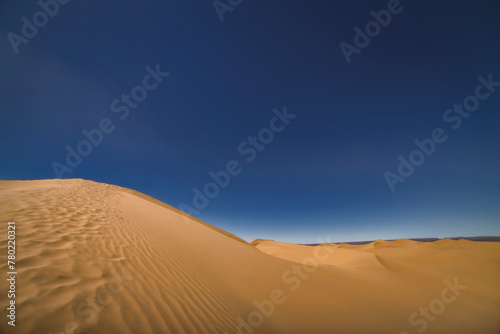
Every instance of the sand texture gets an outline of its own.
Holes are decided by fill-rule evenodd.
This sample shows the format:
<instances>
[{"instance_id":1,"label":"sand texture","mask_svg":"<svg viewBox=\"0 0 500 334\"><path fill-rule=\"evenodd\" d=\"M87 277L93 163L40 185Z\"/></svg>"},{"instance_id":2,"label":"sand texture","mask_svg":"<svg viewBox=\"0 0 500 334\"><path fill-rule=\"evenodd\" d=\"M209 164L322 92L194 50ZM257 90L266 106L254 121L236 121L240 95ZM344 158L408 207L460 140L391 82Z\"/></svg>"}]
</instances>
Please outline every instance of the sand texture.
<instances>
[{"instance_id":1,"label":"sand texture","mask_svg":"<svg viewBox=\"0 0 500 334\"><path fill-rule=\"evenodd\" d=\"M16 221L16 327L8 326L6 314L8 285L5 279L0 280L0 333L209 333L386 334L434 333L451 334L500 334L500 243L445 239L434 242L419 242L407 240L377 241L365 245L331 244L304 246L261 240L248 243L233 235L184 214L172 207L145 195L125 188L78 179L68 180L17 181L0 181L0 272L7 277L7 221Z\"/></svg>"}]
</instances>

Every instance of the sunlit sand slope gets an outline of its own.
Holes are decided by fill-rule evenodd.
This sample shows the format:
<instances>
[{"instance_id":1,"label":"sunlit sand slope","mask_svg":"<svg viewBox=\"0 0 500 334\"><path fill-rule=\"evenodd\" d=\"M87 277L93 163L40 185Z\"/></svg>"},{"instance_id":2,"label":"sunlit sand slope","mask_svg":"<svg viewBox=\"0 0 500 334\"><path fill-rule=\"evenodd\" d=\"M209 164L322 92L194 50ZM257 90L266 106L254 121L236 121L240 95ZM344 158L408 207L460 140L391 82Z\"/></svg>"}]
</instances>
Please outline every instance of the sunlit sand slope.
<instances>
[{"instance_id":1,"label":"sunlit sand slope","mask_svg":"<svg viewBox=\"0 0 500 334\"><path fill-rule=\"evenodd\" d=\"M416 333L420 330L430 333L498 333L500 328L500 244L445 240L432 243L422 243L404 240L389 242L381 241L361 246L340 245L302 246L265 241L249 244L233 235L188 216L157 200L129 189L82 180L46 180L42 181L0 181L0 269L7 278L7 221L16 221L16 309L15 328L7 324L8 286L6 279L0 280L1 333L334 333Z\"/></svg>"}]
</instances>

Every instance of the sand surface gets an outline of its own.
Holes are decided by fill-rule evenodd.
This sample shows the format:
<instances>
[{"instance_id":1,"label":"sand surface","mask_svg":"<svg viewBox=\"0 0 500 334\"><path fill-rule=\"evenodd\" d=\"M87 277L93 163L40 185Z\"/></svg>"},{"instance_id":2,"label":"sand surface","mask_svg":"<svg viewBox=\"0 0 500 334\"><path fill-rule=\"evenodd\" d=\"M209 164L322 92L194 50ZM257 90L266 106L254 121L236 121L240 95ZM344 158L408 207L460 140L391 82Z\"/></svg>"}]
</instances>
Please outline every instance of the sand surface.
<instances>
[{"instance_id":1,"label":"sand surface","mask_svg":"<svg viewBox=\"0 0 500 334\"><path fill-rule=\"evenodd\" d=\"M7 279L0 280L0 333L207 333L388 334L432 333L475 334L500 334L500 243L445 240L425 243L407 240L377 241L364 245L331 244L304 246L261 240L249 243L231 234L204 223L146 195L120 187L77 179L73 180L0 181L0 273L7 278L7 221L16 221L16 328L7 325Z\"/></svg>"}]
</instances>

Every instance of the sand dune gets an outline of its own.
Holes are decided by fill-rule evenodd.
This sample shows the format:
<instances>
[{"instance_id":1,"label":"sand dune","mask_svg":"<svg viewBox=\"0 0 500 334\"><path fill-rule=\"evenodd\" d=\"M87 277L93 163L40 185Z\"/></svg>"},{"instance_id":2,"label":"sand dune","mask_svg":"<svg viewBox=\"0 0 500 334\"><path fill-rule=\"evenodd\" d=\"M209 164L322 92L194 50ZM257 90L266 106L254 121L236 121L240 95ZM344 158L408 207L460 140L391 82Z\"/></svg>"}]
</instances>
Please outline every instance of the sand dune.
<instances>
[{"instance_id":1,"label":"sand dune","mask_svg":"<svg viewBox=\"0 0 500 334\"><path fill-rule=\"evenodd\" d=\"M500 334L500 243L445 240L425 243L408 240L378 241L366 245L326 244L315 246L301 246L257 239L250 244L235 236L191 217L155 199L128 189L79 179L75 180L0 181L0 271L7 273L7 221L16 221L16 328L8 326L6 316L8 283L4 278L0 282L1 333L283 333L394 334L413 333Z\"/></svg>"}]
</instances>

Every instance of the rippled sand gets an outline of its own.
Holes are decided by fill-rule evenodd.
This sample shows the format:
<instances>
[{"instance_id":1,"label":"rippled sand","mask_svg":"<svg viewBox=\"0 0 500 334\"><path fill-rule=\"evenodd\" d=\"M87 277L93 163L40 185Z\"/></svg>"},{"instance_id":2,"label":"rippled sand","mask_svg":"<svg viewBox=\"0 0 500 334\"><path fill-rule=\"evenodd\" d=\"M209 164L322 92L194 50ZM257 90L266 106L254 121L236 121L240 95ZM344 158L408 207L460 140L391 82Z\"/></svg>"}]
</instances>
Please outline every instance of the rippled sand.
<instances>
[{"instance_id":1,"label":"rippled sand","mask_svg":"<svg viewBox=\"0 0 500 334\"><path fill-rule=\"evenodd\" d=\"M406 240L378 241L366 245L328 244L317 246L301 246L257 239L250 244L231 234L204 223L146 195L120 187L76 179L72 180L0 181L0 269L7 277L7 221L16 221L17 280L16 285L16 328L7 325L8 287L6 279L0 280L1 333L237 333L358 334L379 333L390 334L411 333L500 334L500 243L444 240L429 243Z\"/></svg>"}]
</instances>

